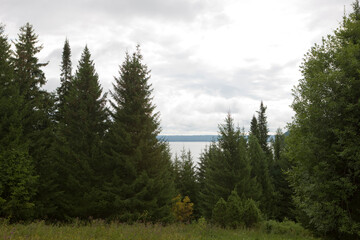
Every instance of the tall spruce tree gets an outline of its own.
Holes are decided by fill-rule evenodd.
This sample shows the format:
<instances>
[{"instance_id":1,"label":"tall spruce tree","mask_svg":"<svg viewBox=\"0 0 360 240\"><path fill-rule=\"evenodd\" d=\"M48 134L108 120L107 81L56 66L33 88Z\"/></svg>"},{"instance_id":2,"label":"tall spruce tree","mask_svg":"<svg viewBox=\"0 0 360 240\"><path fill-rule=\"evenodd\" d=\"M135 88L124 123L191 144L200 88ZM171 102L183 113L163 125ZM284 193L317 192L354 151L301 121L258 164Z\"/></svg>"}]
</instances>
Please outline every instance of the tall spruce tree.
<instances>
[{"instance_id":1,"label":"tall spruce tree","mask_svg":"<svg viewBox=\"0 0 360 240\"><path fill-rule=\"evenodd\" d=\"M29 154L34 162L35 170L39 177L38 193L36 196L36 203L38 207L36 211L40 215L35 217L40 217L48 207L44 202L51 202L51 200L48 201L49 183L49 167L52 163L51 162L50 150L53 140L53 124L54 96L41 88L46 82L45 74L41 69L48 63L40 63L36 55L42 50L42 45L37 45L38 41L38 37L35 33L32 25L28 23L19 29L21 30L15 43L15 49L12 61L14 68L14 80L19 90L19 93L23 100L21 108L22 114L23 140L28 142L29 146Z\"/></svg>"},{"instance_id":2,"label":"tall spruce tree","mask_svg":"<svg viewBox=\"0 0 360 240\"><path fill-rule=\"evenodd\" d=\"M73 77L72 74L71 50L70 45L68 39L66 39L64 45L62 55L61 69L60 80L61 84L59 88L57 88L57 92L58 96L57 102L58 120L62 118L64 110L64 106L66 103L66 99L69 95L70 90Z\"/></svg>"},{"instance_id":3,"label":"tall spruce tree","mask_svg":"<svg viewBox=\"0 0 360 240\"><path fill-rule=\"evenodd\" d=\"M58 160L61 164L58 169L59 175L57 182L64 193L60 208L62 208L62 217L67 216L85 218L90 216L97 217L101 217L101 211L102 207L101 202L101 171L103 164L101 147L106 129L106 125L107 115L105 94L103 94L90 52L86 45L83 52L73 81L67 97L65 99L63 118L60 122L58 138L55 150Z\"/></svg>"},{"instance_id":4,"label":"tall spruce tree","mask_svg":"<svg viewBox=\"0 0 360 240\"><path fill-rule=\"evenodd\" d=\"M22 121L23 119L22 112L23 98L19 93L17 84L14 81L14 74L13 67L10 61L11 55L10 45L4 31L4 26L0 24L0 217L8 219L12 221L26 220L30 219L34 216L35 204L34 198L37 191L37 182L38 178L34 170L34 165L32 159L28 153L28 142L24 141Z\"/></svg>"},{"instance_id":5,"label":"tall spruce tree","mask_svg":"<svg viewBox=\"0 0 360 240\"><path fill-rule=\"evenodd\" d=\"M297 87L293 91L294 97L293 108L295 112L295 116L289 130L290 134L288 144L288 156L294 165L291 169L290 174L291 184L295 192L295 202L302 215L302 220L316 232L327 238L338 239L360 239L360 150L359 146L360 138L360 100L360 54L360 10L359 1L356 0L353 5L353 11L348 15L344 17L341 25L334 33L323 39L322 43L311 48L307 54L301 67L302 76Z\"/></svg>"},{"instance_id":6,"label":"tall spruce tree","mask_svg":"<svg viewBox=\"0 0 360 240\"><path fill-rule=\"evenodd\" d=\"M171 161L167 145L163 142L158 140L157 136L160 132L158 113L154 113L155 107L152 102L152 87L148 82L150 77L148 67L142 62L143 58L140 52L141 47L137 46L137 50L131 55L127 53L125 59L119 70L119 77L115 78L114 89L111 93L113 100L111 104L113 110L112 117L113 121L109 130L105 145L105 149L109 168L108 173L111 177L109 191L112 193L110 203L112 210L112 217L124 221L148 220L153 221L170 221L171 199L175 196L171 171Z\"/></svg>"},{"instance_id":7,"label":"tall spruce tree","mask_svg":"<svg viewBox=\"0 0 360 240\"><path fill-rule=\"evenodd\" d=\"M262 100L261 102L259 111L257 111L258 115L257 123L258 129L258 136L256 135L254 135L258 137L258 141L261 147L268 157L270 153L271 154L270 150L268 146L268 142L269 134L268 136L269 130L267 124L267 120L266 111L267 107L265 106L264 105Z\"/></svg>"}]
</instances>

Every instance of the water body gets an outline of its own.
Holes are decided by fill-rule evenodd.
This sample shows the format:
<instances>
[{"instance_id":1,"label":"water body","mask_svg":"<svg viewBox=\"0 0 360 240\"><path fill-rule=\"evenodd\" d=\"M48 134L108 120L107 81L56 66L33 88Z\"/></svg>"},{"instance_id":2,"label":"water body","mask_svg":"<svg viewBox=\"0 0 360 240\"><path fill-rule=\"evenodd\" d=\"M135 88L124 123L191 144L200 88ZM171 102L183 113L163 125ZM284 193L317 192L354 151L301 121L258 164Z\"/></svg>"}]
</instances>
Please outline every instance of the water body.
<instances>
[{"instance_id":1,"label":"water body","mask_svg":"<svg viewBox=\"0 0 360 240\"><path fill-rule=\"evenodd\" d=\"M209 146L211 142L169 142L171 152L173 159L175 156L175 154L180 155L184 147L186 151L190 150L193 158L194 163L198 164L196 163L200 160L199 159L201 152L203 152L206 146Z\"/></svg>"}]
</instances>

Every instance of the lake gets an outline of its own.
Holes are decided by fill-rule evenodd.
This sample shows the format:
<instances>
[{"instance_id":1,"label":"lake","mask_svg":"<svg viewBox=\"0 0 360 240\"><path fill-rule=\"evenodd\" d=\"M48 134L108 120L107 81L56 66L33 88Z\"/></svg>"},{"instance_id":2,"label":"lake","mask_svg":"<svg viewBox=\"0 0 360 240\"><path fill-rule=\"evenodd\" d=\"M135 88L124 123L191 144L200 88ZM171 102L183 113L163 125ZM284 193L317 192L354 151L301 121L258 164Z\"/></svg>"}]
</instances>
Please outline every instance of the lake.
<instances>
[{"instance_id":1,"label":"lake","mask_svg":"<svg viewBox=\"0 0 360 240\"><path fill-rule=\"evenodd\" d=\"M183 148L185 148L186 151L190 150L193 158L194 163L196 163L200 160L199 159L201 152L203 152L206 146L209 146L211 142L169 142L171 153L173 159L175 156L175 154L180 155Z\"/></svg>"}]
</instances>

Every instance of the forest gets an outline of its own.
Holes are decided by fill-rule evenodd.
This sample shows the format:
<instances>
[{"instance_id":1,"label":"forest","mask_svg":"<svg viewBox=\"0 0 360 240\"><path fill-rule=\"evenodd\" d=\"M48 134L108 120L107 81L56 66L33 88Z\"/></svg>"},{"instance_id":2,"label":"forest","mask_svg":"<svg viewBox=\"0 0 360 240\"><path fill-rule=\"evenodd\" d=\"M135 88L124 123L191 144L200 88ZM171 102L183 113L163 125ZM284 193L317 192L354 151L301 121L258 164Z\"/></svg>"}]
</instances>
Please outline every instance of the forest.
<instances>
[{"instance_id":1,"label":"forest","mask_svg":"<svg viewBox=\"0 0 360 240\"><path fill-rule=\"evenodd\" d=\"M249 133L237 127L230 112L218 126L218 141L212 143L201 155L198 165L194 164L191 152L184 151L180 156L171 156L168 143L158 138L161 131L159 114L152 101L152 87L149 82L150 70L144 62L139 44L133 53L127 53L108 94L102 90L89 47L85 46L75 72L71 60L70 40L66 39L63 45L60 80L61 84L54 93L43 90L47 80L43 71L47 64L39 62L37 55L43 49L33 26L29 22L20 28L17 40L11 43L7 38L5 26L0 24L0 218L9 223L28 223L40 220L50 223L71 223L75 221L92 219L131 224L145 223L162 224L204 222L226 229L254 229L263 221L282 222L291 221L299 223L317 237L328 239L360 239L360 2L355 1L352 12L344 17L339 26L332 34L324 37L321 44L315 44L306 54L300 69L302 77L293 89L293 109L295 114L285 133L279 128L274 139L269 142L269 131L265 104L259 99L259 109L252 118Z\"/></svg>"}]
</instances>

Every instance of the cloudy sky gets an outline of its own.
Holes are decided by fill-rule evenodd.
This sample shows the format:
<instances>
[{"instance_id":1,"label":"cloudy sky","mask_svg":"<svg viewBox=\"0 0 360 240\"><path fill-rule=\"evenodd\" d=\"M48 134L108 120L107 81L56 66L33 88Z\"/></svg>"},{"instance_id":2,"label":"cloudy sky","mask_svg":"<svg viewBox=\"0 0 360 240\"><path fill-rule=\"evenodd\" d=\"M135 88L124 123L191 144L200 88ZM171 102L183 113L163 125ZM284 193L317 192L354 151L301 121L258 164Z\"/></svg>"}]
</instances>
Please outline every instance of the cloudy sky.
<instances>
[{"instance_id":1,"label":"cloudy sky","mask_svg":"<svg viewBox=\"0 0 360 240\"><path fill-rule=\"evenodd\" d=\"M6 32L11 40L16 40L19 28L27 22L31 23L39 37L39 41L44 47L39 56L40 60L50 64L44 69L48 81L45 88L52 91L60 84L59 69L62 49L65 38L69 39L72 50L72 59L75 70L84 46L88 44L104 91L111 89L113 77L118 75L118 66L123 62L126 51L133 52L137 43L141 45L144 61L151 70L151 83L154 89L154 102L161 114L162 134L216 134L218 123L222 123L226 115L230 110L238 125L248 130L250 121L263 99L266 106L270 131L274 132L279 127L284 128L293 115L291 90L301 77L299 70L304 54L316 43L320 43L322 38L338 27L345 12L350 12L352 0L260 0L254 1L232 0L66 0L59 1L39 0L0 0L0 22L6 25Z\"/></svg>"}]
</instances>

